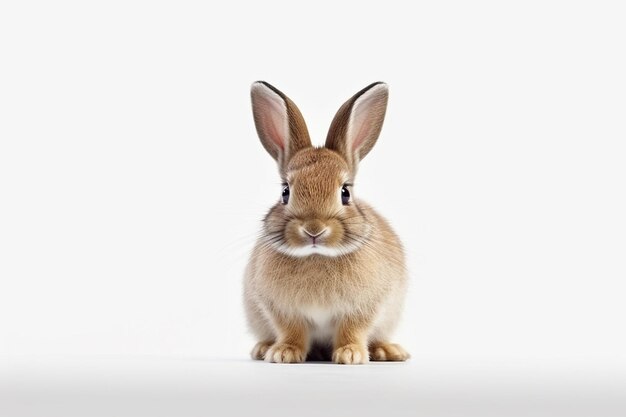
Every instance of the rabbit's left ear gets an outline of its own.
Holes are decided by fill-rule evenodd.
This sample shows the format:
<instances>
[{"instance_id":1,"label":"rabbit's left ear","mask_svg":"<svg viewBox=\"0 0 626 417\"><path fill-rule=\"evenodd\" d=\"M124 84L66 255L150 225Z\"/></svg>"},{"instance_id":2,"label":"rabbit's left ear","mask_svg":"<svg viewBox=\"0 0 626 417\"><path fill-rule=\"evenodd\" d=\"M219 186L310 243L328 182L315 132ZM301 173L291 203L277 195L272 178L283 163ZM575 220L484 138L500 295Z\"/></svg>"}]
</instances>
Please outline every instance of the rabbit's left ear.
<instances>
[{"instance_id":1,"label":"rabbit's left ear","mask_svg":"<svg viewBox=\"0 0 626 417\"><path fill-rule=\"evenodd\" d=\"M357 93L345 103L338 111L331 124L326 141L325 147L340 153L348 162L352 170L356 171L359 162L370 152L377 140L381 131L386 111L388 96L388 88L386 84L381 82L375 82Z\"/></svg>"}]
</instances>

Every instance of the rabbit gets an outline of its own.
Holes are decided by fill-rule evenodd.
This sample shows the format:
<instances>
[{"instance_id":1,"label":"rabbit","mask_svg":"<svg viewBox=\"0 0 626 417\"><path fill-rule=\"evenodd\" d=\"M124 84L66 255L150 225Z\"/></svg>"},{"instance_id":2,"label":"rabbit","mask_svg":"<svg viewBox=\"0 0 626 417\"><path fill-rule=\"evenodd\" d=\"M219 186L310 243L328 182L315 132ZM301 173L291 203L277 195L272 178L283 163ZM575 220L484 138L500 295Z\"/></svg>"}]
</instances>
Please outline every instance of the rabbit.
<instances>
[{"instance_id":1,"label":"rabbit","mask_svg":"<svg viewBox=\"0 0 626 417\"><path fill-rule=\"evenodd\" d=\"M359 162L371 151L381 131L388 101L388 88L385 83L376 82L359 91L340 108L332 121L324 147L312 147L306 124L298 108L287 96L267 82L257 81L251 87L253 115L257 133L264 148L276 161L283 184L280 199L265 216L261 235L253 249L245 271L243 296L248 325L258 341L251 352L252 359L278 363L297 363L309 360L324 360L342 364L362 364L370 361L406 361L410 356L400 345L390 343L389 338L399 320L407 287L407 275L402 244L386 220L371 207L355 197L354 184Z\"/></svg>"}]
</instances>

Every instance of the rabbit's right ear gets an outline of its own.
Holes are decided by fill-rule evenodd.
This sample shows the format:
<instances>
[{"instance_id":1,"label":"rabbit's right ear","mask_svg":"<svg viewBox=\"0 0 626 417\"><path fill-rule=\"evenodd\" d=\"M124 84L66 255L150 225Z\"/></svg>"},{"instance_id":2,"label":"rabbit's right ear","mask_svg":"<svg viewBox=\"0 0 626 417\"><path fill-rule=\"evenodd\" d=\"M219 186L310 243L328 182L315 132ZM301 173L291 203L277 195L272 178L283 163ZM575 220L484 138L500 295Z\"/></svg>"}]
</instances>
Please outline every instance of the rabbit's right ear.
<instances>
[{"instance_id":1,"label":"rabbit's right ear","mask_svg":"<svg viewBox=\"0 0 626 417\"><path fill-rule=\"evenodd\" d=\"M286 166L291 157L300 150L312 146L306 124L297 106L283 93L265 81L259 81L252 84L251 94L253 114L257 132L262 144L269 154L277 161L281 175L284 179L286 172Z\"/></svg>"}]
</instances>

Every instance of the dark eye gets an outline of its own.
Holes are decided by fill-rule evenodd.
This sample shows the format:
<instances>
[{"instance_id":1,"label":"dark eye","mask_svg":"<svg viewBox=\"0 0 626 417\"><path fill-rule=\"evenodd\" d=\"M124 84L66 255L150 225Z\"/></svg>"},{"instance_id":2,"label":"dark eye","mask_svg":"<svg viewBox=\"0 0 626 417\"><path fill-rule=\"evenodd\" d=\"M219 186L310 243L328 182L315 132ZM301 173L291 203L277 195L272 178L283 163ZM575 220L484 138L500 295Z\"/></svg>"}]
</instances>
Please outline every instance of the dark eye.
<instances>
[{"instance_id":1,"label":"dark eye","mask_svg":"<svg viewBox=\"0 0 626 417\"><path fill-rule=\"evenodd\" d=\"M289 200L290 193L289 186L285 184L282 192L282 196L281 199L283 204L287 204Z\"/></svg>"},{"instance_id":2,"label":"dark eye","mask_svg":"<svg viewBox=\"0 0 626 417\"><path fill-rule=\"evenodd\" d=\"M342 204L344 205L348 205L350 201L350 193L346 185L344 185L341 190L341 194Z\"/></svg>"}]
</instances>

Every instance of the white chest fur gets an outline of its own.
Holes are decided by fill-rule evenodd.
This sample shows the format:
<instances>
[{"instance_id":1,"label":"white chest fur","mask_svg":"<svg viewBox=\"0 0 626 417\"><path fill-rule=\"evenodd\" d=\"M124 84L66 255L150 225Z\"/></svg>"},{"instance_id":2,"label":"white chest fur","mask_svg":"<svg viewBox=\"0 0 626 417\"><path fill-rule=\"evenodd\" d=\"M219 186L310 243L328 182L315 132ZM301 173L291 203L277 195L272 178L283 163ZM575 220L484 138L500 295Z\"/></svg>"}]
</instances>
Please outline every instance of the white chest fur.
<instances>
[{"instance_id":1,"label":"white chest fur","mask_svg":"<svg viewBox=\"0 0 626 417\"><path fill-rule=\"evenodd\" d=\"M310 306L302 309L302 313L309 322L310 324L310 333L311 341L321 341L328 342L333 340L335 328L334 312L327 308L314 306Z\"/></svg>"}]
</instances>

